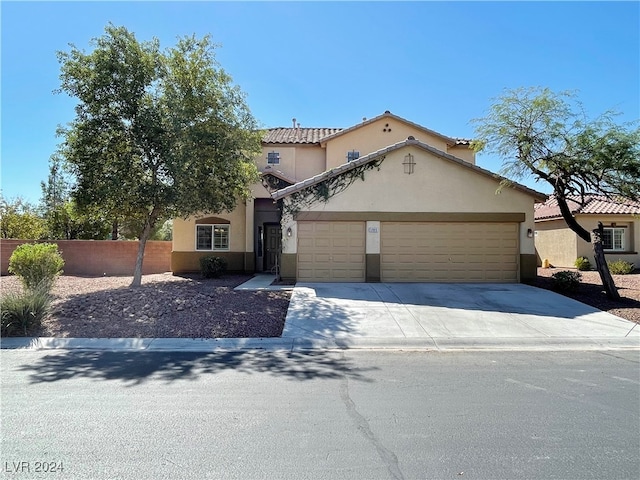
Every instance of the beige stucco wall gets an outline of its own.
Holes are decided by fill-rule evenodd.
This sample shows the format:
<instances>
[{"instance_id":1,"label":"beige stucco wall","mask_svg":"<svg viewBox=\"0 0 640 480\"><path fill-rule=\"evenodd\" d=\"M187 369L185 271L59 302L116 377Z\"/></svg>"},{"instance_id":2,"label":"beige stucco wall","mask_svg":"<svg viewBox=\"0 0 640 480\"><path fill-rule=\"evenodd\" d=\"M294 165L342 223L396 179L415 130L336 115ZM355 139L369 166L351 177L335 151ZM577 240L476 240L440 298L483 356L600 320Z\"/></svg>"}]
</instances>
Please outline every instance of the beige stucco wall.
<instances>
[{"instance_id":1,"label":"beige stucco wall","mask_svg":"<svg viewBox=\"0 0 640 480\"><path fill-rule=\"evenodd\" d=\"M536 251L540 264L546 259L555 267L574 267L574 262L578 256L577 249L577 236L568 228L563 220L552 220L550 221L540 222L536 223L535 243Z\"/></svg>"},{"instance_id":2,"label":"beige stucco wall","mask_svg":"<svg viewBox=\"0 0 640 480\"><path fill-rule=\"evenodd\" d=\"M429 134L423 130L417 128L395 119L383 118L330 140L326 144L327 170L347 162L347 152L354 150L359 151L362 156L405 140L410 136L439 150L447 153L447 143L439 137Z\"/></svg>"},{"instance_id":3,"label":"beige stucco wall","mask_svg":"<svg viewBox=\"0 0 640 480\"><path fill-rule=\"evenodd\" d=\"M612 252L610 253L605 252L605 257L609 260L615 260L620 259L634 263L636 267L640 267L640 218L635 218L630 215L611 215L607 216L585 215L577 215L576 218L579 223L590 232L597 227L598 220L602 222L604 226L612 226L613 222L618 227L626 227L625 244L627 248L625 253ZM586 256L594 266L595 262L591 244L580 239L577 239L577 256Z\"/></svg>"},{"instance_id":4,"label":"beige stucco wall","mask_svg":"<svg viewBox=\"0 0 640 480\"><path fill-rule=\"evenodd\" d=\"M196 228L196 220L200 218L209 217L217 217L230 221L230 252L242 252L246 251L246 207L244 202L238 202L236 209L229 213L223 213L212 215L206 214L190 217L186 219L176 218L173 224L173 252L187 252L196 251L195 244L196 238L195 234Z\"/></svg>"},{"instance_id":5,"label":"beige stucco wall","mask_svg":"<svg viewBox=\"0 0 640 480\"><path fill-rule=\"evenodd\" d=\"M299 181L309 178L326 170L325 149L318 145L270 145L263 147L262 155L254 160L260 171L264 171L266 167L271 166L272 169L280 171L289 178ZM267 159L268 153L273 151L280 153L280 163L271 165L267 163Z\"/></svg>"},{"instance_id":6,"label":"beige stucco wall","mask_svg":"<svg viewBox=\"0 0 640 480\"><path fill-rule=\"evenodd\" d=\"M535 254L533 238L527 238L527 229L534 229L533 210L534 199L525 193L509 188L503 189L500 194L495 194L499 183L494 179L415 147L409 146L390 153L382 163L379 171L375 168L365 173L365 181L357 180L346 190L330 198L327 203L316 202L308 211L347 212L458 212L481 213L525 213L525 220L520 226L520 254ZM295 221L287 218L283 230L291 226L293 231L293 236L284 240L283 250L287 253L296 253ZM415 173L409 175L404 173L403 161L406 153L412 153L415 158Z\"/></svg>"},{"instance_id":7,"label":"beige stucco wall","mask_svg":"<svg viewBox=\"0 0 640 480\"><path fill-rule=\"evenodd\" d=\"M475 152L467 145L455 145L448 148L447 153L456 157L462 159L471 163L475 165Z\"/></svg>"},{"instance_id":8,"label":"beige stucco wall","mask_svg":"<svg viewBox=\"0 0 640 480\"><path fill-rule=\"evenodd\" d=\"M536 222L537 233L535 239L537 252L541 261L547 258L553 266L562 267L574 267L575 259L582 256L587 257L593 266L595 263L591 242L586 242L578 237L575 233L568 228L563 219L556 220ZM619 227L626 227L626 233L625 238L627 249L626 253L612 252L604 252L607 260L615 260L620 259L631 262L638 266L640 265L640 220L630 215L576 215L577 222L590 232L597 227L597 223L601 221L604 226L610 226L614 223Z\"/></svg>"}]
</instances>

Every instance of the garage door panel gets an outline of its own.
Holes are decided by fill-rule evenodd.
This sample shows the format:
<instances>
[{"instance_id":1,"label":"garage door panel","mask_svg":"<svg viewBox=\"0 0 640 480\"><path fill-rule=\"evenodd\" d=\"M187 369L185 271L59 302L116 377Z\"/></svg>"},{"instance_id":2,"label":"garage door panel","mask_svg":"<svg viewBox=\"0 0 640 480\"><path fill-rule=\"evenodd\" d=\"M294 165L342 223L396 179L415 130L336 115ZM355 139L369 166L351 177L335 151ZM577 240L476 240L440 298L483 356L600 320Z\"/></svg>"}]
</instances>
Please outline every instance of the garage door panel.
<instances>
[{"instance_id":1,"label":"garage door panel","mask_svg":"<svg viewBox=\"0 0 640 480\"><path fill-rule=\"evenodd\" d=\"M494 281L515 282L518 278L519 225L515 223L475 223L431 222L416 223L408 222L383 222L381 226L381 281Z\"/></svg>"},{"instance_id":2,"label":"garage door panel","mask_svg":"<svg viewBox=\"0 0 640 480\"><path fill-rule=\"evenodd\" d=\"M365 281L365 222L298 222L298 280L303 281Z\"/></svg>"}]
</instances>

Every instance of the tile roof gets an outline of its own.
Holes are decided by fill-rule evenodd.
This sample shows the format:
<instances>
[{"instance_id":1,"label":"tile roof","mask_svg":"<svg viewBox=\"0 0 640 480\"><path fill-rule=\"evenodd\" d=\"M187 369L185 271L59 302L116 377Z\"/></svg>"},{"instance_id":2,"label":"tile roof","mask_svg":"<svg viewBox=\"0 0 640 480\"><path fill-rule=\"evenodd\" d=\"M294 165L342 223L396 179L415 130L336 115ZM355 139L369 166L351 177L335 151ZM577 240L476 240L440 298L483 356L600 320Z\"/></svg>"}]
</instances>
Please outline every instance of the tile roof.
<instances>
[{"instance_id":1,"label":"tile roof","mask_svg":"<svg viewBox=\"0 0 640 480\"><path fill-rule=\"evenodd\" d=\"M439 150L425 143L419 141L410 136L408 139L394 144L349 162L285 188L275 191L271 195L274 200L280 199L314 185L339 175L356 167L370 162L393 151L412 145L422 149L442 158L453 162L499 181L506 179L494 173ZM511 182L512 187L534 197L538 200L544 200L548 196L518 183Z\"/></svg>"},{"instance_id":2,"label":"tile roof","mask_svg":"<svg viewBox=\"0 0 640 480\"><path fill-rule=\"evenodd\" d=\"M581 203L578 197L573 197L568 200L568 204L572 214L602 214L606 215L627 214L640 214L640 202L622 198L610 199L602 195L589 194L584 197L584 203ZM555 196L551 196L546 202L535 206L535 220L563 218Z\"/></svg>"},{"instance_id":3,"label":"tile roof","mask_svg":"<svg viewBox=\"0 0 640 480\"><path fill-rule=\"evenodd\" d=\"M304 128L278 127L278 128L269 128L263 137L263 143L270 144L317 144L325 137L330 136L342 130L341 128Z\"/></svg>"}]
</instances>

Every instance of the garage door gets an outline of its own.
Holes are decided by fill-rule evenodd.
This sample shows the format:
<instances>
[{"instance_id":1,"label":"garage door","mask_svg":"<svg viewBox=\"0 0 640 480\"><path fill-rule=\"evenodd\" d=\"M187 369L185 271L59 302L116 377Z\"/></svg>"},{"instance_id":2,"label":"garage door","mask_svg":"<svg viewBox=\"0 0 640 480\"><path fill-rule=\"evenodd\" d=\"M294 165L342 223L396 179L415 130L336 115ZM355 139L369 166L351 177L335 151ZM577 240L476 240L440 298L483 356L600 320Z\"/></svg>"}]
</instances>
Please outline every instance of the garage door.
<instances>
[{"instance_id":1,"label":"garage door","mask_svg":"<svg viewBox=\"0 0 640 480\"><path fill-rule=\"evenodd\" d=\"M386 282L419 281L448 282L517 282L519 261L518 223L448 223L430 222L426 223L390 222L382 222L381 227L381 281Z\"/></svg>"},{"instance_id":2,"label":"garage door","mask_svg":"<svg viewBox=\"0 0 640 480\"><path fill-rule=\"evenodd\" d=\"M319 222L298 222L298 240L297 273L298 281L337 282L363 282L365 278L365 222Z\"/></svg>"}]
</instances>

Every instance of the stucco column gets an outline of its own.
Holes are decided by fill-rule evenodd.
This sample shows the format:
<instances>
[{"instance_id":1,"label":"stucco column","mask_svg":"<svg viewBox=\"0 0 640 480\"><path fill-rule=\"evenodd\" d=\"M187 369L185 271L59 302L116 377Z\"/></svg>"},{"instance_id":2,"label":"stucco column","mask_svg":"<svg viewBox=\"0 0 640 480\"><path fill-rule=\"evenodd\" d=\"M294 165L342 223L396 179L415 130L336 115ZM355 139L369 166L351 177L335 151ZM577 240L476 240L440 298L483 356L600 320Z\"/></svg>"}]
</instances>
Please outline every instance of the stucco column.
<instances>
[{"instance_id":1,"label":"stucco column","mask_svg":"<svg viewBox=\"0 0 640 480\"><path fill-rule=\"evenodd\" d=\"M244 265L246 272L254 272L255 270L254 238L254 216L255 206L253 198L248 198L245 202L245 242Z\"/></svg>"},{"instance_id":2,"label":"stucco column","mask_svg":"<svg viewBox=\"0 0 640 480\"><path fill-rule=\"evenodd\" d=\"M380 260L380 239L381 221L366 221L366 268L365 277L367 282L379 282L381 277Z\"/></svg>"}]
</instances>

